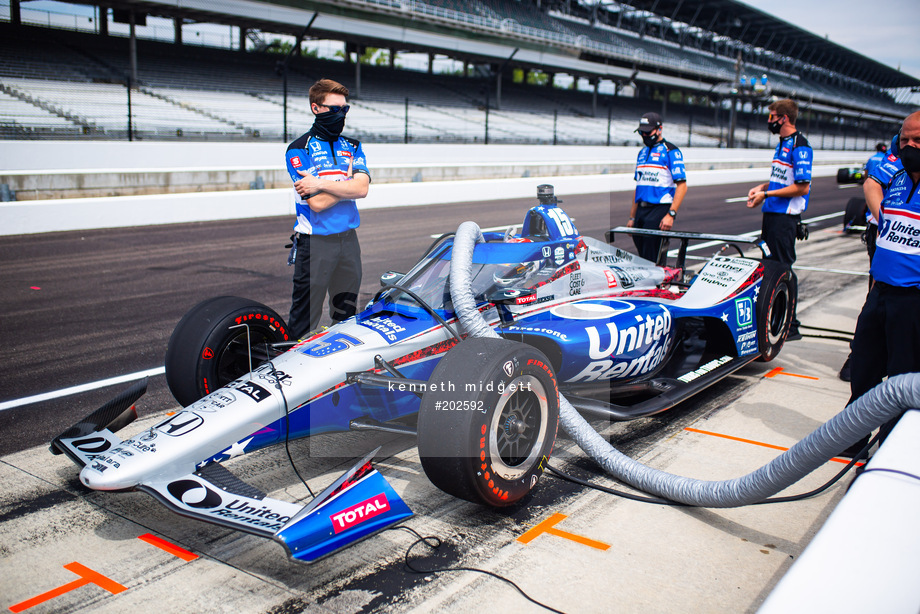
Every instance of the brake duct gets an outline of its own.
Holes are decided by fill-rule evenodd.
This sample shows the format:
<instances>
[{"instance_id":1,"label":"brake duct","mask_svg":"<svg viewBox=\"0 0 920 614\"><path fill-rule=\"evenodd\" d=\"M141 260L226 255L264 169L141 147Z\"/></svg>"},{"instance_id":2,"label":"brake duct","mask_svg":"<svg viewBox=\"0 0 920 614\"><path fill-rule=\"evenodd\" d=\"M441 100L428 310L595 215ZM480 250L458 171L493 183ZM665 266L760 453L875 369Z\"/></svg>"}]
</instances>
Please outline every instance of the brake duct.
<instances>
[{"instance_id":1,"label":"brake duct","mask_svg":"<svg viewBox=\"0 0 920 614\"><path fill-rule=\"evenodd\" d=\"M905 410L920 407L920 374L905 374L890 378L858 399L795 445L766 465L742 477L723 481L705 481L679 476L648 467L622 454L609 444L577 411L564 397L560 394L560 421L564 430L585 452L615 478L644 492L687 505L705 507L737 507L759 502L796 482L876 428L900 415ZM471 287L472 256L476 244L485 241L477 224L468 221L460 225L453 242L450 272L450 292L455 312L463 328L473 337L500 337L486 322L477 308Z\"/></svg>"}]
</instances>

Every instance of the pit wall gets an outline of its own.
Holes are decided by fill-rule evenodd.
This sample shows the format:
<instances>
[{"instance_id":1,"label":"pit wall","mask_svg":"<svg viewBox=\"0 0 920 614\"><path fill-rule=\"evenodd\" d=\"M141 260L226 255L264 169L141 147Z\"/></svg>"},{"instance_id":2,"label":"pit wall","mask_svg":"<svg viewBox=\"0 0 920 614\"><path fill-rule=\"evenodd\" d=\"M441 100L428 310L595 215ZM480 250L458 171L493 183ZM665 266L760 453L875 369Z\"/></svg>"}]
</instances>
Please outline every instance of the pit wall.
<instances>
[{"instance_id":1,"label":"pit wall","mask_svg":"<svg viewBox=\"0 0 920 614\"><path fill-rule=\"evenodd\" d=\"M278 143L53 142L6 141L0 149L0 182L16 193L16 201L0 203L0 235L231 219L294 214L294 194L283 163L285 145ZM481 145L413 145L369 144L364 146L373 180L369 196L358 203L361 209L533 197L539 183L554 183L558 196L632 190L636 147ZM690 186L766 181L773 150L684 148ZM838 167L859 165L871 155L866 152L816 151L814 176L834 176Z\"/></svg>"}]
</instances>

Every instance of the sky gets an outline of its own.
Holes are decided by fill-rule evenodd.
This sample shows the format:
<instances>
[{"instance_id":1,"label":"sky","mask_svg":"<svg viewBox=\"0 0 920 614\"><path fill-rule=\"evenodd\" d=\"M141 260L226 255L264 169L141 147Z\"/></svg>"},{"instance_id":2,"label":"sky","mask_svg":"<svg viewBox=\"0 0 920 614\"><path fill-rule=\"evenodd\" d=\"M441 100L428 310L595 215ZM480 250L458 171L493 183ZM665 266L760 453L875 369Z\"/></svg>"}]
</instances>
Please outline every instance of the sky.
<instances>
[{"instance_id":1,"label":"sky","mask_svg":"<svg viewBox=\"0 0 920 614\"><path fill-rule=\"evenodd\" d=\"M885 0L876 4L868 0L739 0L745 3L821 36L827 35L830 40L892 67L920 79L920 0Z\"/></svg>"}]
</instances>

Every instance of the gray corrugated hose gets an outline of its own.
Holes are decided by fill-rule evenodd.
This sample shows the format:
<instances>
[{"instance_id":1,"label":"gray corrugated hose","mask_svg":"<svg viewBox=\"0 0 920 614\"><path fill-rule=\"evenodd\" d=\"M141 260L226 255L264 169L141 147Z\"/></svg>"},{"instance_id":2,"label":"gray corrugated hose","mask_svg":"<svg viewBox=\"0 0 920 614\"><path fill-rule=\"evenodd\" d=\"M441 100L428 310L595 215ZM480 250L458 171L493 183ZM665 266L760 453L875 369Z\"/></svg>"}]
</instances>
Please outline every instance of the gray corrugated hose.
<instances>
[{"instance_id":1,"label":"gray corrugated hose","mask_svg":"<svg viewBox=\"0 0 920 614\"><path fill-rule=\"evenodd\" d=\"M743 477L722 481L704 481L675 475L651 468L625 456L614 448L590 426L566 399L560 395L560 422L565 430L585 452L614 477L644 492L689 505L707 507L737 507L759 502L796 482L871 431L899 415L905 410L920 407L920 374L906 374L891 378L852 403L841 412L768 464ZM484 241L479 227L472 221L460 225L454 240L450 273L450 291L454 309L464 329L473 337L500 337L487 323L476 306L471 287L472 256L476 243Z\"/></svg>"}]
</instances>

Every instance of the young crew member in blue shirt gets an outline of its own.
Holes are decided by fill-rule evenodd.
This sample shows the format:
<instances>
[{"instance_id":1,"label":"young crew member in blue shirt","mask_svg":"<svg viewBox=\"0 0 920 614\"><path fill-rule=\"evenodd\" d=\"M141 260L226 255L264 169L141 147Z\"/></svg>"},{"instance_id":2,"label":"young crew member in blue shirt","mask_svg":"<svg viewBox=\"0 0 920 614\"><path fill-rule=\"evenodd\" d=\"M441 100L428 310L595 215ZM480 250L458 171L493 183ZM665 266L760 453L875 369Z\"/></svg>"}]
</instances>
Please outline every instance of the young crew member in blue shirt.
<instances>
[{"instance_id":1,"label":"young crew member in blue shirt","mask_svg":"<svg viewBox=\"0 0 920 614\"><path fill-rule=\"evenodd\" d=\"M638 155L635 176L637 184L627 226L657 230L670 230L687 191L685 166L680 149L663 138L661 118L657 113L650 112L642 116L638 129L644 144ZM640 257L656 263L662 246L662 238L633 235L633 239Z\"/></svg>"},{"instance_id":2,"label":"young crew member in blue shirt","mask_svg":"<svg viewBox=\"0 0 920 614\"><path fill-rule=\"evenodd\" d=\"M288 325L294 338L301 338L309 331L317 328L321 320L324 300L328 292L330 315L333 321L344 320L355 315L362 273L360 248L356 232L360 219L355 200L367 196L370 182L366 159L359 141L341 135L349 107L347 103L348 89L331 79L321 79L309 89L310 106L315 118L311 129L289 145L286 154L286 164L296 192L296 216L294 243L289 264L294 264L292 303Z\"/></svg>"},{"instance_id":3,"label":"young crew member in blue shirt","mask_svg":"<svg viewBox=\"0 0 920 614\"><path fill-rule=\"evenodd\" d=\"M808 205L812 170L813 152L805 136L796 129L795 123L798 113L798 105L791 99L776 100L769 105L768 126L771 133L779 135L780 139L774 154L769 182L754 186L748 193L747 207L754 208L762 205L763 216L761 237L771 252L770 258L792 266L796 259L795 244L802 213L806 210ZM801 339L798 321L794 313L787 340ZM793 299L797 304L797 282Z\"/></svg>"}]
</instances>

